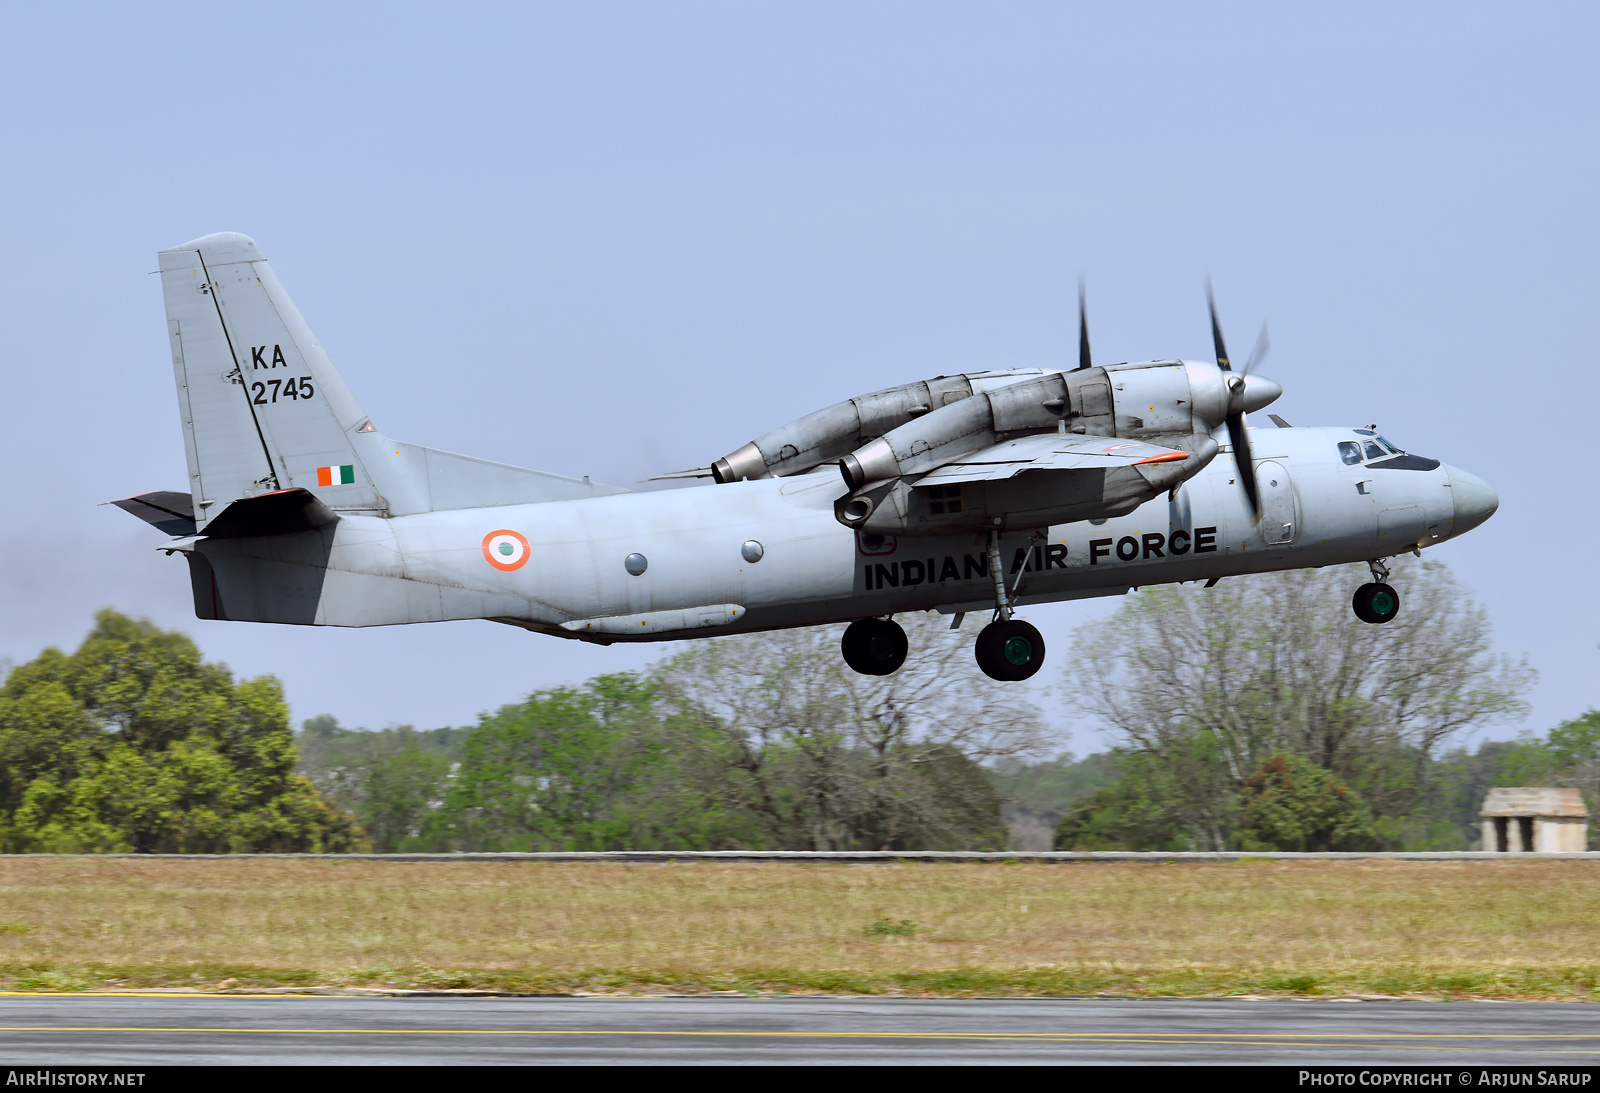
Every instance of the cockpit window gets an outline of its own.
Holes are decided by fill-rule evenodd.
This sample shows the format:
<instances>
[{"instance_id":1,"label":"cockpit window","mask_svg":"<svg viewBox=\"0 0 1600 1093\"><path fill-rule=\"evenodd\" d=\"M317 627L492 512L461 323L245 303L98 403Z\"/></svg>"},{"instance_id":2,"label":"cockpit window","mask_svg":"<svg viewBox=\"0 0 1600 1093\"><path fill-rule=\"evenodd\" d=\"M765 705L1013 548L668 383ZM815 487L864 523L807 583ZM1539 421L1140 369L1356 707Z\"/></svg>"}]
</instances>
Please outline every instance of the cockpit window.
<instances>
[{"instance_id":1,"label":"cockpit window","mask_svg":"<svg viewBox=\"0 0 1600 1093\"><path fill-rule=\"evenodd\" d=\"M1352 430L1357 437L1372 438L1338 442L1341 459L1348 464L1364 463L1368 467L1390 471L1436 471L1442 464L1437 460L1409 453L1399 448L1383 437L1367 430Z\"/></svg>"}]
</instances>

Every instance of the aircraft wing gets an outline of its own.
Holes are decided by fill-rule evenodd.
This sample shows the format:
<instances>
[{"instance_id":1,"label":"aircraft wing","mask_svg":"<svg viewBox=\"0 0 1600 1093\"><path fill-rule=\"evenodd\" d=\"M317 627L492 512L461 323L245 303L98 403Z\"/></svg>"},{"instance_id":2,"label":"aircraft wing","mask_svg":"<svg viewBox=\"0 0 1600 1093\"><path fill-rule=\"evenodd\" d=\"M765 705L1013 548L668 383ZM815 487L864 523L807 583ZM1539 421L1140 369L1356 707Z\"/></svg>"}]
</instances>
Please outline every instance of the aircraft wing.
<instances>
[{"instance_id":1,"label":"aircraft wing","mask_svg":"<svg viewBox=\"0 0 1600 1093\"><path fill-rule=\"evenodd\" d=\"M1184 451L1142 442L1106 437L1053 433L1028 436L1000 443L944 464L914 482L918 487L1007 479L1027 471L1058 471L1111 468L1180 461L1191 457Z\"/></svg>"}]
</instances>

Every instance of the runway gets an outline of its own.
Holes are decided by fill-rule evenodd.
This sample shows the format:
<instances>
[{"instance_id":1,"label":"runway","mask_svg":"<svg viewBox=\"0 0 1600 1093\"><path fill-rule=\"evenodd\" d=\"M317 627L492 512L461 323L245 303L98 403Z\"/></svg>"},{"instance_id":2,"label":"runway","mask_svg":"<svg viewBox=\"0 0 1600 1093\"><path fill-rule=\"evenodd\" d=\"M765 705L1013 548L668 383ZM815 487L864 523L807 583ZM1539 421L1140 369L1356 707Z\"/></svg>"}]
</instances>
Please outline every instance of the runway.
<instances>
[{"instance_id":1,"label":"runway","mask_svg":"<svg viewBox=\"0 0 1600 1093\"><path fill-rule=\"evenodd\" d=\"M9 1066L149 1066L183 1064L739 1064L1250 1064L1345 1066L1588 1066L1600 1063L1600 1007L1583 1004L1294 1000L1124 1000L689 997L597 998L286 997L76 994L0 996L0 1063Z\"/></svg>"}]
</instances>

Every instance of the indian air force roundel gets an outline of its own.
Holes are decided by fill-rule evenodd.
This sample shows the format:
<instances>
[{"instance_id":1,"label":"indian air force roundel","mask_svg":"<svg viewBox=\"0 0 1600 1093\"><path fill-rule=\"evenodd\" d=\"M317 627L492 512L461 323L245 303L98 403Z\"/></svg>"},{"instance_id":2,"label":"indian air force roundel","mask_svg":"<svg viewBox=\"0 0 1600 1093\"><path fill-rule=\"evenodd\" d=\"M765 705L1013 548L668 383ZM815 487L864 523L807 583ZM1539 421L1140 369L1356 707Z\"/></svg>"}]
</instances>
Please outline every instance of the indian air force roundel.
<instances>
[{"instance_id":1,"label":"indian air force roundel","mask_svg":"<svg viewBox=\"0 0 1600 1093\"><path fill-rule=\"evenodd\" d=\"M484 556L491 566L499 570L508 572L518 570L528 561L530 554L530 547L526 537L514 531L503 529L489 532L482 541L482 549Z\"/></svg>"}]
</instances>

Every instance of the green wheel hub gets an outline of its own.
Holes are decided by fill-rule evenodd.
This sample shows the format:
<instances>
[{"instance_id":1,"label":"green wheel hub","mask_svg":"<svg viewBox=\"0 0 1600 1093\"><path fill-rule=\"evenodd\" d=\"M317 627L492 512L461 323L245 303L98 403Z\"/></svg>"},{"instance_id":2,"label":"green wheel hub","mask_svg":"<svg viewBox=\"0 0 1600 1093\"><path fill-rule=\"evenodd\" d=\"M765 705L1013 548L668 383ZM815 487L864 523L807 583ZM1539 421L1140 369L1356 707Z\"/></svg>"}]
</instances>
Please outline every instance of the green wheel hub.
<instances>
[{"instance_id":1,"label":"green wheel hub","mask_svg":"<svg viewBox=\"0 0 1600 1093\"><path fill-rule=\"evenodd\" d=\"M1002 654L1009 663L1020 667L1027 664L1033 657L1033 645L1025 636L1017 635L1009 638L1002 647Z\"/></svg>"},{"instance_id":2,"label":"green wheel hub","mask_svg":"<svg viewBox=\"0 0 1600 1093\"><path fill-rule=\"evenodd\" d=\"M979 668L991 679L1007 682L1019 682L1032 677L1040 668L1046 656L1046 643L1043 635L1032 625L1017 619L992 621L979 635L974 647L974 652Z\"/></svg>"}]
</instances>

